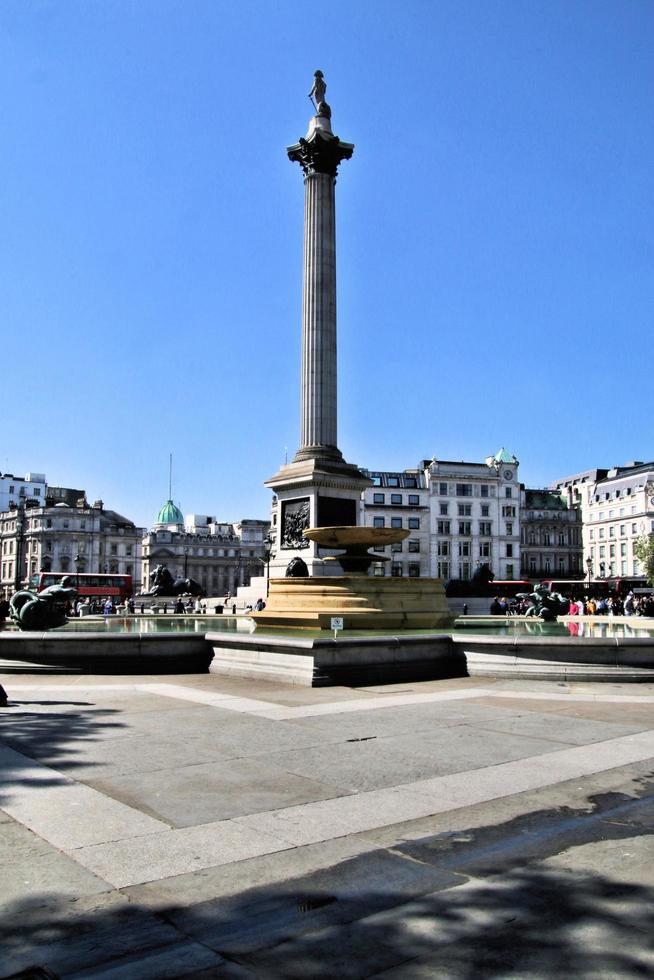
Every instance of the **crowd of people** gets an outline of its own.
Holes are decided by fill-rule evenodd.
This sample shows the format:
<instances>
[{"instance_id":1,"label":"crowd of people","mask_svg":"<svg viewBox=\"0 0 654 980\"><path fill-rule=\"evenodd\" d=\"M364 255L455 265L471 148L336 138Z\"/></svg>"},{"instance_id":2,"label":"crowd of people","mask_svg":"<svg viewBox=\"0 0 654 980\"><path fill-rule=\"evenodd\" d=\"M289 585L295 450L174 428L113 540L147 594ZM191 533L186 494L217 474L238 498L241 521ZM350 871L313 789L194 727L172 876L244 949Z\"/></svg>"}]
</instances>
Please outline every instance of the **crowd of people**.
<instances>
[{"instance_id":1,"label":"crowd of people","mask_svg":"<svg viewBox=\"0 0 654 980\"><path fill-rule=\"evenodd\" d=\"M605 597L586 596L582 598L569 600L567 615L572 616L631 616L654 617L654 594L638 596L631 590L624 599L618 595ZM526 615L531 605L530 599L518 598L494 597L490 607L490 614L501 616L519 616Z\"/></svg>"}]
</instances>

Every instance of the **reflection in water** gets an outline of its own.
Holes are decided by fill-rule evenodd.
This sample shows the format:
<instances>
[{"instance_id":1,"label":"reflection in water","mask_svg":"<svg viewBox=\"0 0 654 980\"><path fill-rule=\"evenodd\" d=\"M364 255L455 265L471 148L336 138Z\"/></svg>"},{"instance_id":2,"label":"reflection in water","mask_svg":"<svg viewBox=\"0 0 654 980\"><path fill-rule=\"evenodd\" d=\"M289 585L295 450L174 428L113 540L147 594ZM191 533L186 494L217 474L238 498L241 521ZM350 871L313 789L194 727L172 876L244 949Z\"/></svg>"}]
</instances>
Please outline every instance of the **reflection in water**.
<instances>
[{"instance_id":1,"label":"reflection in water","mask_svg":"<svg viewBox=\"0 0 654 980\"><path fill-rule=\"evenodd\" d=\"M543 622L537 619L520 620L513 617L498 617L493 621L464 624L457 623L454 629L420 630L385 630L343 631L338 638L345 639L351 636L448 635L453 632L458 636L494 636L514 639L524 637L557 637L579 639L654 638L654 630L640 626L635 617L633 623L581 622ZM245 616L189 616L169 614L170 615L120 616L72 619L64 626L52 631L57 634L68 632L147 634L166 633L196 633L219 632L249 634L255 631L254 621ZM326 632L314 630L259 630L258 634L265 636L293 636L325 638ZM15 632L14 624L6 623L4 629L8 632Z\"/></svg>"},{"instance_id":2,"label":"reflection in water","mask_svg":"<svg viewBox=\"0 0 654 980\"><path fill-rule=\"evenodd\" d=\"M456 635L496 636L509 637L513 639L530 636L560 638L570 637L579 639L654 638L654 630L639 625L637 619L630 623L584 622L544 622L535 619L523 620L507 617L496 624L488 622L475 626L456 625L455 631Z\"/></svg>"},{"instance_id":3,"label":"reflection in water","mask_svg":"<svg viewBox=\"0 0 654 980\"><path fill-rule=\"evenodd\" d=\"M55 632L60 633L65 631L84 632L108 632L144 634L163 633L176 633L239 632L251 633L254 628L254 622L248 618L225 617L221 616L211 617L192 617L172 614L167 616L133 616L129 617L114 616L94 619L86 618L69 620L65 626L58 628Z\"/></svg>"}]
</instances>

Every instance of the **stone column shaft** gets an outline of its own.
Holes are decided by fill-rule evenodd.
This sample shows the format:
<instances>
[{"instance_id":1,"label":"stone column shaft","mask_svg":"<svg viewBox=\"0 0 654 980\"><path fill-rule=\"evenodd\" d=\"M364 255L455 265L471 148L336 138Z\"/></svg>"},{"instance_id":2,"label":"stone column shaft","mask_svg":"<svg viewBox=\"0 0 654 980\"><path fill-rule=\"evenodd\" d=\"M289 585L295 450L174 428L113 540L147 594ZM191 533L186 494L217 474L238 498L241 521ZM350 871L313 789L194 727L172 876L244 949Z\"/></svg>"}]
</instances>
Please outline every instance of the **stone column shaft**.
<instances>
[{"instance_id":1,"label":"stone column shaft","mask_svg":"<svg viewBox=\"0 0 654 980\"><path fill-rule=\"evenodd\" d=\"M339 454L337 448L337 367L336 300L335 211L335 177L326 173L313 173L305 177L304 264L303 285L301 403L301 436L298 456L312 455L326 449Z\"/></svg>"}]
</instances>

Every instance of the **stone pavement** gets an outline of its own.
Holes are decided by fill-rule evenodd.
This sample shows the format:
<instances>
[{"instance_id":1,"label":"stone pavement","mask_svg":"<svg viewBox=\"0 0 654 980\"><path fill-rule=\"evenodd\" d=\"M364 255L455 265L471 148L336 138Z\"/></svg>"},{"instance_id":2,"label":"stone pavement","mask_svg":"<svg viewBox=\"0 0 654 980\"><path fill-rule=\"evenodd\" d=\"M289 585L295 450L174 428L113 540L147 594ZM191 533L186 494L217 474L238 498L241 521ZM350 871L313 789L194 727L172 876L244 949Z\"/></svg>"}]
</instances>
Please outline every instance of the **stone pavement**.
<instances>
[{"instance_id":1,"label":"stone pavement","mask_svg":"<svg viewBox=\"0 0 654 980\"><path fill-rule=\"evenodd\" d=\"M0 940L0 978L37 965L62 978L343 978L640 977L654 972L654 685L569 684L463 679L364 688L291 688L206 675L127 677L26 674L7 679L10 707L0 710L0 845L2 849Z\"/></svg>"}]
</instances>

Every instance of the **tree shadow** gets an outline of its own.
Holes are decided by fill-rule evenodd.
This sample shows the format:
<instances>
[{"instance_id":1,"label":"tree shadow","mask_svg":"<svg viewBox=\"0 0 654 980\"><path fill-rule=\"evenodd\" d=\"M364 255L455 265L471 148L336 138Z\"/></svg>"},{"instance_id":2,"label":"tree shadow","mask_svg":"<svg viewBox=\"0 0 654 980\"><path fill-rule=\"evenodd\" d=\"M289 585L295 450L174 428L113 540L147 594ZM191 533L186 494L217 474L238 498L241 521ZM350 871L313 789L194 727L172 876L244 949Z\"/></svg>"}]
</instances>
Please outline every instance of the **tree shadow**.
<instances>
[{"instance_id":1,"label":"tree shadow","mask_svg":"<svg viewBox=\"0 0 654 980\"><path fill-rule=\"evenodd\" d=\"M547 860L581 844L626 840L651 834L652 783L641 786L639 798L611 792L591 798L591 807L555 808L455 834L439 834L358 855L323 869L264 886L250 887L229 896L193 901L194 880L206 896L211 890L204 879L213 874L219 890L223 875L239 876L239 864L185 876L185 900L147 908L148 886L73 900L57 894L38 895L9 905L0 924L0 945L4 943L12 970L39 963L57 974L91 976L110 965L118 975L147 977L334 978L440 978L471 980L488 977L650 977L654 960L654 888L594 869L576 870L567 856L562 866L547 865ZM252 862L241 862L242 880L256 880L257 869ZM173 879L168 893L176 893Z\"/></svg>"},{"instance_id":2,"label":"tree shadow","mask_svg":"<svg viewBox=\"0 0 654 980\"><path fill-rule=\"evenodd\" d=\"M37 701L10 701L8 708L2 711L0 733L0 752L6 748L14 750L11 754L5 752L2 757L0 779L0 806L7 802L12 786L50 787L60 785L66 781L66 777L50 767L61 766L69 770L82 763L75 762L76 746L82 740L85 744L112 730L126 727L114 718L121 712L112 708L95 708L93 702ZM90 710L75 710L56 713L14 709L37 705L67 707ZM51 769L52 774L34 778L34 767L40 765Z\"/></svg>"}]
</instances>

